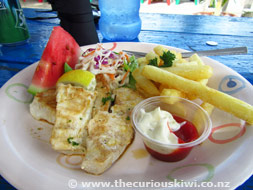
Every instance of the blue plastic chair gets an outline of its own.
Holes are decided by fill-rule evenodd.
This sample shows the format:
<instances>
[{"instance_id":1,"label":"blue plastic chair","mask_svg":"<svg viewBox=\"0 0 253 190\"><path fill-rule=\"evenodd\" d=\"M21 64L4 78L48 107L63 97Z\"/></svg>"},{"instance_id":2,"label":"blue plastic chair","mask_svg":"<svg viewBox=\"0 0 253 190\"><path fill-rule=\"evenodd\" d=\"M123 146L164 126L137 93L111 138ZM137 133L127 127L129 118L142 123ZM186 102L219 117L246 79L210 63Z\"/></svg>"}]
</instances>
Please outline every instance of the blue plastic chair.
<instances>
[{"instance_id":1,"label":"blue plastic chair","mask_svg":"<svg viewBox=\"0 0 253 190\"><path fill-rule=\"evenodd\" d=\"M177 6L180 2L180 0L176 0L176 4ZM196 5L197 5L199 0L194 0L195 4Z\"/></svg>"}]
</instances>

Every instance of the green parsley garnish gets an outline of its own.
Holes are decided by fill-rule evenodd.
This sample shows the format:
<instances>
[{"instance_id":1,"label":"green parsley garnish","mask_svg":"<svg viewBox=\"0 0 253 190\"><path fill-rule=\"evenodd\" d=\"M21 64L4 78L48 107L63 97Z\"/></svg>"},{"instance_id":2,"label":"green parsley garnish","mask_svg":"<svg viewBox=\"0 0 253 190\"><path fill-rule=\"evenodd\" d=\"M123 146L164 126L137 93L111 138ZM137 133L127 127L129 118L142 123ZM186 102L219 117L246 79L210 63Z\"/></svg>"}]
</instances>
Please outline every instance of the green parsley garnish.
<instances>
[{"instance_id":1,"label":"green parsley garnish","mask_svg":"<svg viewBox=\"0 0 253 190\"><path fill-rule=\"evenodd\" d=\"M130 88L135 90L136 88L136 84L135 86L136 82L136 81L132 75L132 73L130 73L129 76L129 83L123 86L124 87Z\"/></svg>"},{"instance_id":2,"label":"green parsley garnish","mask_svg":"<svg viewBox=\"0 0 253 190\"><path fill-rule=\"evenodd\" d=\"M72 140L75 139L73 137L69 137L67 140L69 144L71 144L73 146L78 146L80 144Z\"/></svg>"},{"instance_id":3,"label":"green parsley garnish","mask_svg":"<svg viewBox=\"0 0 253 190\"><path fill-rule=\"evenodd\" d=\"M72 141L72 146L78 146L80 144L76 142L74 142L76 141Z\"/></svg>"},{"instance_id":4,"label":"green parsley garnish","mask_svg":"<svg viewBox=\"0 0 253 190\"><path fill-rule=\"evenodd\" d=\"M164 51L162 56L159 57L164 61L164 64L160 66L159 66L157 62L157 58L152 59L149 61L149 65L152 65L158 67L171 67L173 63L173 60L175 60L175 55L169 51L166 52Z\"/></svg>"},{"instance_id":5,"label":"green parsley garnish","mask_svg":"<svg viewBox=\"0 0 253 190\"><path fill-rule=\"evenodd\" d=\"M73 137L69 137L67 140L70 145L71 143L71 142L73 139Z\"/></svg>"},{"instance_id":6,"label":"green parsley garnish","mask_svg":"<svg viewBox=\"0 0 253 190\"><path fill-rule=\"evenodd\" d=\"M150 60L148 65L152 65L158 67L157 60L157 58L152 59Z\"/></svg>"},{"instance_id":7,"label":"green parsley garnish","mask_svg":"<svg viewBox=\"0 0 253 190\"><path fill-rule=\"evenodd\" d=\"M124 68L126 71L130 70L128 71L132 72L138 67L138 63L136 58L134 57L136 56L132 56L129 58L130 62L128 62L124 61Z\"/></svg>"},{"instance_id":8,"label":"green parsley garnish","mask_svg":"<svg viewBox=\"0 0 253 190\"><path fill-rule=\"evenodd\" d=\"M164 51L162 56L159 57L164 61L164 65L159 66L161 67L171 67L173 63L173 60L175 60L175 55L169 51L166 52Z\"/></svg>"},{"instance_id":9,"label":"green parsley garnish","mask_svg":"<svg viewBox=\"0 0 253 190\"><path fill-rule=\"evenodd\" d=\"M132 75L132 73L137 67L138 69L138 62L136 58L134 57L136 56L132 56L129 58L129 62L125 61L124 62L124 67L125 71L129 71L129 80L128 84L127 84L122 87L127 87L129 88L136 89L136 85L135 87L136 81Z\"/></svg>"},{"instance_id":10,"label":"green parsley garnish","mask_svg":"<svg viewBox=\"0 0 253 190\"><path fill-rule=\"evenodd\" d=\"M105 105L107 101L114 101L114 100L111 95L110 93L109 96L105 97L102 98L103 105Z\"/></svg>"},{"instance_id":11,"label":"green parsley garnish","mask_svg":"<svg viewBox=\"0 0 253 190\"><path fill-rule=\"evenodd\" d=\"M130 117L128 116L127 115L126 120L130 120Z\"/></svg>"}]
</instances>

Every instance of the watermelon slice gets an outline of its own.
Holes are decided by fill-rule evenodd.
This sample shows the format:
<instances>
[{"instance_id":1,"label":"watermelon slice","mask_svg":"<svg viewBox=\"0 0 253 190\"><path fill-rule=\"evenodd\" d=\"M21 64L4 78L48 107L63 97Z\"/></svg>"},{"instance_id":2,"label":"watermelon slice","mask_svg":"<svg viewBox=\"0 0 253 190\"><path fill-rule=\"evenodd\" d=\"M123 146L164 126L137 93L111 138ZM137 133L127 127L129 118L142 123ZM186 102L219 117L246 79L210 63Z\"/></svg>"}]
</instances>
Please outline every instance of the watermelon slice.
<instances>
[{"instance_id":1,"label":"watermelon slice","mask_svg":"<svg viewBox=\"0 0 253 190\"><path fill-rule=\"evenodd\" d=\"M54 27L47 44L44 50L41 58L35 71L31 84L28 89L28 92L34 95L38 92L41 92L53 87L54 87L58 79L64 72L64 64L67 63L73 70L75 66L79 61L80 51L80 47L72 36L61 27L57 26L58 27Z\"/></svg>"}]
</instances>

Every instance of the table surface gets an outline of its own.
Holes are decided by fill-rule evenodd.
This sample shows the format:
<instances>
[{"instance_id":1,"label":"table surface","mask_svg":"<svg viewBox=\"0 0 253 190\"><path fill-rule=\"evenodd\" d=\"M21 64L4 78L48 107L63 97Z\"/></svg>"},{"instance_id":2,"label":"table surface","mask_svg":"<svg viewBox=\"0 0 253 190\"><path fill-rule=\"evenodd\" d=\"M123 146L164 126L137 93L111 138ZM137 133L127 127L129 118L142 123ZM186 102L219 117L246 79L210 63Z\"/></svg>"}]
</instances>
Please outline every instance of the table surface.
<instances>
[{"instance_id":1,"label":"table surface","mask_svg":"<svg viewBox=\"0 0 253 190\"><path fill-rule=\"evenodd\" d=\"M253 18L233 17L221 17L211 16L189 15L171 15L163 14L141 13L142 25L142 29L138 37L135 41L160 44L171 46L191 51L216 49L221 48L226 48L242 46L247 46L248 50L248 55L243 55L225 56L209 57L220 62L236 71L253 84L253 68L252 64L253 58ZM0 87L18 72L33 63L39 60L45 47L53 27L59 24L59 19L38 20L27 20L29 31L31 36L28 42L23 45L10 47L0 46ZM45 16L55 16L56 13L44 13L38 12L34 9L24 9L24 13L26 17ZM253 189L253 175L244 184L236 189ZM6 181L0 175L0 189L15 189ZM208 41L214 41L219 44L216 46L210 46L205 43ZM100 42L106 42L102 37L101 33L98 31Z\"/></svg>"}]
</instances>

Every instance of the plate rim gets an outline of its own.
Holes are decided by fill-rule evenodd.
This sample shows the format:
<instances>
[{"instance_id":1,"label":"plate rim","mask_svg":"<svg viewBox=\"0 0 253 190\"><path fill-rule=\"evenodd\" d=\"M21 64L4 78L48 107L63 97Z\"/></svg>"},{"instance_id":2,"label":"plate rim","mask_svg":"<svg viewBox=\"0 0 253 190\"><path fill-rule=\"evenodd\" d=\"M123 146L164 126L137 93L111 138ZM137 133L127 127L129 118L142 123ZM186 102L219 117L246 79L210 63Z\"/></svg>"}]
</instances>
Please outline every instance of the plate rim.
<instances>
[{"instance_id":1,"label":"plate rim","mask_svg":"<svg viewBox=\"0 0 253 190\"><path fill-rule=\"evenodd\" d=\"M1 166L0 169L0 173L4 179L8 181L11 185L19 189L20 187L21 189L27 187L26 185L30 186L29 185L29 183L25 182L24 181L24 186L21 184L16 183L19 181L11 177L11 174L6 174L9 172L4 171ZM3 92L11 81L14 80L15 80L15 78L21 75L28 70L33 68L34 67L35 68L39 61L36 62L28 66L17 73L13 76L1 87L0 91L0 95L4 94L4 92ZM216 66L221 66L229 70L229 72L234 72L238 74L246 83L248 85L253 89L253 87L250 82L237 72L236 71L221 63L215 60L208 57L202 57L205 59L216 64L218 65ZM153 47L160 44L151 43L137 42L115 42L120 46L124 46L129 47L137 45L137 44L141 46L151 46ZM243 180L240 185L239 182L235 187L237 187L241 185L249 178L253 175L253 170L250 175L250 173L248 173L248 175L244 177L244 182ZM183 49L175 47L165 45L161 45L163 46L168 48L177 50L178 51L188 51ZM90 44L92 45L81 46L81 49L92 46L94 46L97 44ZM1 132L5 126L1 120L0 124L1 130L0 128ZM0 134L0 137L4 137L5 138L1 138L0 142L4 140L3 139L7 138ZM112 42L108 42L106 43L100 43L103 44L112 44ZM1 158L0 161L0 165L2 165L2 159L4 158ZM15 155L16 154L11 151L8 152L11 153ZM230 187L231 189L234 188L234 187ZM3 143L0 143L0 146L1 148L1 144Z\"/></svg>"}]
</instances>

